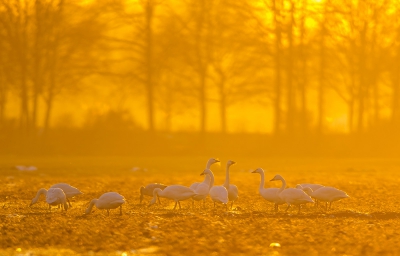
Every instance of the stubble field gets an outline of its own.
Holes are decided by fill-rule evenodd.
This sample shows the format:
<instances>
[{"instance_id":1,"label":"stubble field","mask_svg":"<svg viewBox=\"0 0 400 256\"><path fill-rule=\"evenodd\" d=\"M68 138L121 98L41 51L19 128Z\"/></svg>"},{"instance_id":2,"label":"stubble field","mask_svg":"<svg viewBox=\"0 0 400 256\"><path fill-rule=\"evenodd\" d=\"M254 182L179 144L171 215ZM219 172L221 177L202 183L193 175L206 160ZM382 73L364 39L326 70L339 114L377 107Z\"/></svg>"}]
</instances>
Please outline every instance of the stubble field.
<instances>
[{"instance_id":1,"label":"stubble field","mask_svg":"<svg viewBox=\"0 0 400 256\"><path fill-rule=\"evenodd\" d=\"M400 160L362 159L283 159L233 158L238 164L231 167L231 182L239 187L239 199L228 212L221 205L214 209L209 197L205 210L198 201L193 210L191 200L183 201L181 210L172 210L174 202L161 198L162 205L147 206L151 197L145 197L145 203L139 205L139 187L156 181L167 185L180 184L188 186L192 183L204 179L200 175L209 157L170 158L82 157L23 158L11 156L0 158L0 255L298 255L400 255L399 202ZM285 213L285 206L280 206L279 212L275 214L271 203L265 201L258 193L260 175L249 172L260 166L266 171L266 187L279 187L281 182L268 182L276 174L282 174L290 187L307 182L333 186L347 192L350 198L335 202L327 213L323 208L317 209L311 205L304 206L299 215L294 207ZM29 203L38 190L62 182L68 183L80 189L84 194L76 197L71 201L72 207L66 213L54 208L50 213L42 195L38 203L29 208ZM110 190L123 194L127 201L123 208L123 215L119 216L119 210L112 210L109 217L105 211L96 209L89 215L83 214L89 201ZM228 158L223 157L221 166L212 165L216 184L223 184L225 177L225 164ZM39 171L23 172L11 168L17 164L38 165ZM144 167L148 171L130 171L134 166Z\"/></svg>"}]
</instances>

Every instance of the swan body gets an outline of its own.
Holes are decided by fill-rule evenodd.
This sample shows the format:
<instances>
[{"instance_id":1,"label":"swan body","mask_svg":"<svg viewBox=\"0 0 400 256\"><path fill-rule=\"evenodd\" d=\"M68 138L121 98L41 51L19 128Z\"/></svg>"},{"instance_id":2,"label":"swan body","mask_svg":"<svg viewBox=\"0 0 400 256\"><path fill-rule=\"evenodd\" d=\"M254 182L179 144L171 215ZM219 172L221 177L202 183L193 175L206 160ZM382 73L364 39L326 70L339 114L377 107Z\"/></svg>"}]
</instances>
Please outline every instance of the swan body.
<instances>
[{"instance_id":1,"label":"swan body","mask_svg":"<svg viewBox=\"0 0 400 256\"><path fill-rule=\"evenodd\" d=\"M168 186L163 184L157 183L151 183L147 185L144 187L143 185L140 189L140 203L142 203L144 196L153 196L153 192L155 188L160 188L162 190L166 188ZM160 204L160 201L159 202Z\"/></svg>"},{"instance_id":2,"label":"swan body","mask_svg":"<svg viewBox=\"0 0 400 256\"><path fill-rule=\"evenodd\" d=\"M292 188L285 189L286 187L286 183L285 179L281 176L280 175L276 175L271 181L281 180L282 181L282 185L280 189L279 190L279 195L283 201L285 201L288 206L286 210L287 211L292 204L294 205L298 205L298 214L300 211L300 206L301 204L310 203L314 203L314 202L309 195L307 195L304 191L300 189Z\"/></svg>"},{"instance_id":3,"label":"swan body","mask_svg":"<svg viewBox=\"0 0 400 256\"><path fill-rule=\"evenodd\" d=\"M227 205L228 201L229 201L228 197L228 193L227 189L223 186L214 186L214 176L211 170L210 169L206 169L200 174L202 175L206 175L210 176L210 187L209 194L214 203L214 207L215 207L215 203L220 203L226 205Z\"/></svg>"},{"instance_id":4,"label":"swan body","mask_svg":"<svg viewBox=\"0 0 400 256\"><path fill-rule=\"evenodd\" d=\"M329 201L330 205L329 208L331 208L331 206L332 202L340 200L340 199L349 198L349 197L345 191L340 190L333 187L323 187L314 191L313 192L311 188L311 194L310 196L320 201L325 202L326 202L326 210L328 209L327 205Z\"/></svg>"},{"instance_id":5,"label":"swan body","mask_svg":"<svg viewBox=\"0 0 400 256\"><path fill-rule=\"evenodd\" d=\"M159 188L155 188L153 191L153 198L150 202L150 206L156 203L157 197L161 197L170 199L175 201L175 205L174 208L175 210L178 203L181 210L180 200L181 201L194 197L197 194L190 188L185 186L179 185L170 185L172 186L167 186L163 191Z\"/></svg>"},{"instance_id":6,"label":"swan body","mask_svg":"<svg viewBox=\"0 0 400 256\"><path fill-rule=\"evenodd\" d=\"M279 195L279 188L264 188L265 178L265 174L263 169L262 168L258 168L251 173L259 173L261 176L261 180L259 188L259 192L262 197L266 200L270 202L274 203L274 210L277 211L278 211L278 206L285 203L285 202Z\"/></svg>"},{"instance_id":7,"label":"swan body","mask_svg":"<svg viewBox=\"0 0 400 256\"><path fill-rule=\"evenodd\" d=\"M303 183L299 185L303 186L301 187L304 188L308 187L310 188L314 191L319 190L317 189L321 188L325 186L319 184Z\"/></svg>"},{"instance_id":8,"label":"swan body","mask_svg":"<svg viewBox=\"0 0 400 256\"><path fill-rule=\"evenodd\" d=\"M227 189L228 193L228 200L232 202L231 205L231 209L232 209L234 201L236 201L238 198L238 189L236 185L232 184L230 184L229 170L230 166L235 164L237 163L231 160L230 160L227 162L226 169L226 178L224 183L223 186Z\"/></svg>"},{"instance_id":9,"label":"swan body","mask_svg":"<svg viewBox=\"0 0 400 256\"><path fill-rule=\"evenodd\" d=\"M50 189L53 188L58 188L62 189L66 197L66 199L69 205L70 208L71 206L69 199L77 195L83 194L80 190L66 183L59 183L51 186ZM39 199L41 194L42 194L46 195L47 191L47 190L43 188L39 190L36 195L35 198L33 198L30 204L30 206L31 206L36 203Z\"/></svg>"},{"instance_id":10,"label":"swan body","mask_svg":"<svg viewBox=\"0 0 400 256\"><path fill-rule=\"evenodd\" d=\"M86 214L90 214L92 209L94 205L99 209L107 209L107 212L109 216L109 210L111 209L115 209L119 207L120 207L120 215L122 215L122 206L125 202L125 198L123 196L116 192L109 192L102 194L98 199L94 199L90 202L89 206L86 210L85 212Z\"/></svg>"},{"instance_id":11,"label":"swan body","mask_svg":"<svg viewBox=\"0 0 400 256\"><path fill-rule=\"evenodd\" d=\"M210 177L206 175L203 182L196 182L191 184L190 187L192 189L195 191L198 185L202 183L208 183L209 186L210 182ZM215 158L211 158L207 161L206 168L206 169L210 169L212 164L218 163L221 161Z\"/></svg>"},{"instance_id":12,"label":"swan body","mask_svg":"<svg viewBox=\"0 0 400 256\"><path fill-rule=\"evenodd\" d=\"M14 167L16 168L16 169L20 171L35 171L39 169L35 166L30 166L18 165Z\"/></svg>"},{"instance_id":13,"label":"swan body","mask_svg":"<svg viewBox=\"0 0 400 256\"><path fill-rule=\"evenodd\" d=\"M67 199L66 201L66 196L62 189L58 188L50 188L50 189L46 191L46 201L49 205L49 209L51 210L51 206L60 206L60 205L64 207L64 211L68 209Z\"/></svg>"}]
</instances>

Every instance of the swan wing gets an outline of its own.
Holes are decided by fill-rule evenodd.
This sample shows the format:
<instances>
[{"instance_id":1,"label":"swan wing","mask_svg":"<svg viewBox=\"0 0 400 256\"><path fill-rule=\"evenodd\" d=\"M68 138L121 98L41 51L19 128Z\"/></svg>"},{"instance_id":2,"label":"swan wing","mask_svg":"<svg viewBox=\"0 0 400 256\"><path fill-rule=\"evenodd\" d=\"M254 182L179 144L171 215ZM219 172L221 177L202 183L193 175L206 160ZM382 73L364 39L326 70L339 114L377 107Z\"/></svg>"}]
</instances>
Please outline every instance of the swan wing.
<instances>
[{"instance_id":1,"label":"swan wing","mask_svg":"<svg viewBox=\"0 0 400 256\"><path fill-rule=\"evenodd\" d=\"M144 188L142 192L144 194L142 195L153 196L153 193L154 189L159 188L162 190L166 188L168 186L163 184L157 183L152 183L150 184L149 184Z\"/></svg>"},{"instance_id":2,"label":"swan wing","mask_svg":"<svg viewBox=\"0 0 400 256\"><path fill-rule=\"evenodd\" d=\"M299 184L304 188L308 187L310 188L314 191L315 191L325 186L319 184L303 183L304 184Z\"/></svg>"},{"instance_id":3,"label":"swan wing","mask_svg":"<svg viewBox=\"0 0 400 256\"><path fill-rule=\"evenodd\" d=\"M350 197L344 191L337 189L333 187L323 187L312 193L312 196L317 199L322 201L326 201L330 202Z\"/></svg>"},{"instance_id":4,"label":"swan wing","mask_svg":"<svg viewBox=\"0 0 400 256\"><path fill-rule=\"evenodd\" d=\"M46 198L46 202L49 204L53 205L56 204L60 204L65 201L65 195L62 189L58 188L50 188L47 192Z\"/></svg>"},{"instance_id":5,"label":"swan wing","mask_svg":"<svg viewBox=\"0 0 400 256\"><path fill-rule=\"evenodd\" d=\"M59 188L63 190L67 198L69 198L73 197L77 195L83 194L80 190L75 187L72 186L66 183L57 183L59 184L55 184L49 188Z\"/></svg>"},{"instance_id":6,"label":"swan wing","mask_svg":"<svg viewBox=\"0 0 400 256\"><path fill-rule=\"evenodd\" d=\"M282 204L286 202L279 196L279 188L265 188L261 190L260 189L260 193L263 198L268 201L271 202L279 204Z\"/></svg>"},{"instance_id":7,"label":"swan wing","mask_svg":"<svg viewBox=\"0 0 400 256\"><path fill-rule=\"evenodd\" d=\"M214 201L226 204L227 202L228 204L228 192L225 187L221 186L215 186L211 188L209 194L210 192L210 196L212 199Z\"/></svg>"},{"instance_id":8,"label":"swan wing","mask_svg":"<svg viewBox=\"0 0 400 256\"><path fill-rule=\"evenodd\" d=\"M175 200L177 199L182 200L189 198L195 195L195 194L194 190L188 187L180 185L172 185L167 187L164 190L158 194L161 197L169 198Z\"/></svg>"},{"instance_id":9,"label":"swan wing","mask_svg":"<svg viewBox=\"0 0 400 256\"><path fill-rule=\"evenodd\" d=\"M298 189L292 188L288 188L290 189L286 189L280 193L280 196L286 203L297 204L309 202L313 203L314 202L311 198L311 197L307 195L304 191Z\"/></svg>"},{"instance_id":10,"label":"swan wing","mask_svg":"<svg viewBox=\"0 0 400 256\"><path fill-rule=\"evenodd\" d=\"M117 207L124 203L125 203L125 198L121 195L119 193L113 192L109 192L105 193L98 199L96 203L96 207L100 209L112 209Z\"/></svg>"},{"instance_id":11,"label":"swan wing","mask_svg":"<svg viewBox=\"0 0 400 256\"><path fill-rule=\"evenodd\" d=\"M197 188L197 187L200 183L201 182L196 182L192 184L191 183L190 188L195 191Z\"/></svg>"},{"instance_id":12,"label":"swan wing","mask_svg":"<svg viewBox=\"0 0 400 256\"><path fill-rule=\"evenodd\" d=\"M233 201L237 200L238 196L238 189L236 185L232 184L230 184L229 187L228 191L228 195L229 201Z\"/></svg>"}]
</instances>

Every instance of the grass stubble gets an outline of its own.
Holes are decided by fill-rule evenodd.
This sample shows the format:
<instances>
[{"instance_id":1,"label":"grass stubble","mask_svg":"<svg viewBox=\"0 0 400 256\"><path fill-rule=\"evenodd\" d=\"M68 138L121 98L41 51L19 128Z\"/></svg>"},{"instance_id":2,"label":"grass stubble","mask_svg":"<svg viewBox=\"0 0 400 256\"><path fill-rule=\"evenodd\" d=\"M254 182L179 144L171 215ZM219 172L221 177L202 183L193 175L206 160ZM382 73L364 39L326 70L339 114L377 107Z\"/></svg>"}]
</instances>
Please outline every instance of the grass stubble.
<instances>
[{"instance_id":1,"label":"grass stubble","mask_svg":"<svg viewBox=\"0 0 400 256\"><path fill-rule=\"evenodd\" d=\"M185 171L151 170L144 172L132 172L128 170L114 171L108 169L93 171L76 170L60 168L53 172L51 166L41 171L23 173L3 167L0 175L0 255L273 255L400 255L400 221L398 184L400 180L396 165L377 165L373 168L359 168L337 165L333 170L312 164L298 168L291 166L266 168L266 180L278 173L285 177L290 187L303 182L321 183L339 188L347 192L351 198L333 203L332 209L327 212L322 208L317 209L311 204L303 207L299 215L295 207L284 213L286 206L280 206L278 213L274 213L272 204L265 201L258 193L260 178L258 174L251 174L247 169L231 168L231 182L239 187L239 199L228 212L221 206L214 209L209 198L205 210L200 202L196 202L193 210L191 200L183 201L181 210L172 210L174 202L162 198L162 205L147 206L151 197L145 197L144 204L139 204L139 187L151 182L188 185L203 178L199 176L201 168ZM27 207L37 190L61 182L67 182L85 193L71 200L72 206L66 213L54 208L49 212L43 198L32 207ZM119 216L119 209L111 210L109 217L105 211L94 208L93 213L85 216L84 212L90 200L108 191L117 191L128 200L123 207L123 215ZM216 177L216 184L223 184L225 169L217 166L212 168ZM264 187L280 187L280 183L267 182ZM279 243L280 247L270 247L270 243Z\"/></svg>"}]
</instances>

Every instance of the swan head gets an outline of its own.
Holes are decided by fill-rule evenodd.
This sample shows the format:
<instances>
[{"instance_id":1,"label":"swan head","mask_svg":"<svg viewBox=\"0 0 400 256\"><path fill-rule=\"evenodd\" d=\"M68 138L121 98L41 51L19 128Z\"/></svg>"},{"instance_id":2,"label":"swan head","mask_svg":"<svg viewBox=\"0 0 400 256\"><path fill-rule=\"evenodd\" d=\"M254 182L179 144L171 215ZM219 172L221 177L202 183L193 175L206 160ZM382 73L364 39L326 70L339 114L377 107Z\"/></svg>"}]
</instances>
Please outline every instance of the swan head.
<instances>
[{"instance_id":1,"label":"swan head","mask_svg":"<svg viewBox=\"0 0 400 256\"><path fill-rule=\"evenodd\" d=\"M278 174L279 175L275 175L275 177L269 181L273 181L282 180L280 181L284 180L282 176Z\"/></svg>"},{"instance_id":2,"label":"swan head","mask_svg":"<svg viewBox=\"0 0 400 256\"><path fill-rule=\"evenodd\" d=\"M310 187L306 187L302 189L307 195L312 196L310 195L314 192L313 191Z\"/></svg>"},{"instance_id":3,"label":"swan head","mask_svg":"<svg viewBox=\"0 0 400 256\"><path fill-rule=\"evenodd\" d=\"M156 203L157 196L156 196L154 197L153 198L150 202L149 205L150 206Z\"/></svg>"},{"instance_id":4,"label":"swan head","mask_svg":"<svg viewBox=\"0 0 400 256\"><path fill-rule=\"evenodd\" d=\"M231 160L230 160L227 162L227 166L230 166L236 164L236 162Z\"/></svg>"},{"instance_id":5,"label":"swan head","mask_svg":"<svg viewBox=\"0 0 400 256\"><path fill-rule=\"evenodd\" d=\"M221 161L217 158L210 158L208 161L209 164L213 164L218 163Z\"/></svg>"},{"instance_id":6,"label":"swan head","mask_svg":"<svg viewBox=\"0 0 400 256\"><path fill-rule=\"evenodd\" d=\"M299 184L297 184L295 188L298 189L303 190L303 187Z\"/></svg>"},{"instance_id":7,"label":"swan head","mask_svg":"<svg viewBox=\"0 0 400 256\"><path fill-rule=\"evenodd\" d=\"M251 172L254 173L261 173L259 174L264 173L264 170L262 168L258 168L255 170Z\"/></svg>"},{"instance_id":8,"label":"swan head","mask_svg":"<svg viewBox=\"0 0 400 256\"><path fill-rule=\"evenodd\" d=\"M199 175L208 175L206 174L211 175L212 174L211 170L207 169L206 169Z\"/></svg>"}]
</instances>

